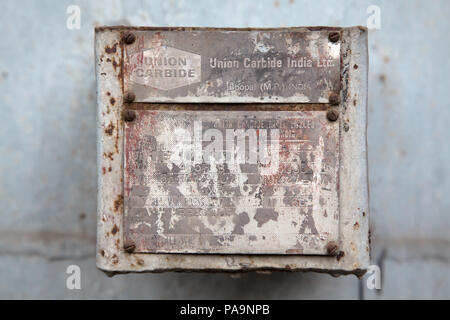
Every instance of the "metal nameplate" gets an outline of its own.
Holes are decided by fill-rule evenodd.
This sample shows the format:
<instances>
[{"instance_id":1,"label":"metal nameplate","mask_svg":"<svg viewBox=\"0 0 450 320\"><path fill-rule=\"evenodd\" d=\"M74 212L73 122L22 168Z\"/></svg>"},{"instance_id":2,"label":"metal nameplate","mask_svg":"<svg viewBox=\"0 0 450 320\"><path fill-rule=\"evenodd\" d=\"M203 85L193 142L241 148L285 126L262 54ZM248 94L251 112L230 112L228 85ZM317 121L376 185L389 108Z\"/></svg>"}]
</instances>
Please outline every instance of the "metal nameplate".
<instances>
[{"instance_id":1,"label":"metal nameplate","mask_svg":"<svg viewBox=\"0 0 450 320\"><path fill-rule=\"evenodd\" d=\"M327 242L338 241L339 210L338 191L339 157L339 123L327 121L326 111L163 111L135 110L135 120L125 124L124 195L124 241L133 245L136 253L306 254L327 255Z\"/></svg>"},{"instance_id":2,"label":"metal nameplate","mask_svg":"<svg viewBox=\"0 0 450 320\"><path fill-rule=\"evenodd\" d=\"M136 102L194 102L205 103L214 102L239 103L246 102L259 103L263 102L328 103L330 94L340 92L340 40L333 42L329 39L331 31L298 31L287 29L275 31L227 31L223 30L209 31L204 30L192 31L134 31L136 39L131 45L125 45L124 56L124 89L135 94Z\"/></svg>"}]
</instances>

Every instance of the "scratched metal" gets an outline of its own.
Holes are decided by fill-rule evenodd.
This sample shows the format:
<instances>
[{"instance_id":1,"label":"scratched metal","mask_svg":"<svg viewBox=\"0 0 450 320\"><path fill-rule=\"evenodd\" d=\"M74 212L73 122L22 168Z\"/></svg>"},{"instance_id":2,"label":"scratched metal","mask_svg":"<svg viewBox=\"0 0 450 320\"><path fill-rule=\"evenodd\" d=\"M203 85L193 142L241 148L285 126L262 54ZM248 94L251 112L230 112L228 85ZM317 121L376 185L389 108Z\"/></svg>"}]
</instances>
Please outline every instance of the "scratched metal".
<instances>
[{"instance_id":1,"label":"scratched metal","mask_svg":"<svg viewBox=\"0 0 450 320\"><path fill-rule=\"evenodd\" d=\"M124 182L125 190L124 241L136 243L136 252L183 253L289 254L326 254L326 244L330 241L338 241L339 204L338 197L339 126L337 122L328 122L325 111L299 112L275 112L213 111L209 112L189 111L160 111L138 110L136 121L125 123L125 171Z\"/></svg>"},{"instance_id":2,"label":"scratched metal","mask_svg":"<svg viewBox=\"0 0 450 320\"><path fill-rule=\"evenodd\" d=\"M328 40L330 31L296 31L292 29L280 29L276 31L226 31L222 30L210 31L205 30L189 31L135 31L137 38L134 44L125 47L124 78L125 90L132 91L136 94L136 102L275 102L316 103L329 103L329 94L340 91L340 42L333 43Z\"/></svg>"}]
</instances>

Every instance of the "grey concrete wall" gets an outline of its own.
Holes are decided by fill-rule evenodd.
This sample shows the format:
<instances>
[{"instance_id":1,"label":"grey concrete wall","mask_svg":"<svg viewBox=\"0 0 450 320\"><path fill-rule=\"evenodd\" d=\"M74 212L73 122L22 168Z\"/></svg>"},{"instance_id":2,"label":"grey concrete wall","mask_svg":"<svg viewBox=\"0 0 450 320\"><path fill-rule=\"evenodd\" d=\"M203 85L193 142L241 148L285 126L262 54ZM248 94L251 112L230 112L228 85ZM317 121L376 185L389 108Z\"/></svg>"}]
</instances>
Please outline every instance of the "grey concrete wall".
<instances>
[{"instance_id":1,"label":"grey concrete wall","mask_svg":"<svg viewBox=\"0 0 450 320\"><path fill-rule=\"evenodd\" d=\"M450 31L450 2L445 0L416 1L323 1L278 0L258 1L188 1L172 0L160 1L55 1L0 1L0 31L0 102L3 124L0 128L0 298L302 298L361 298L372 299L395 298L450 298L450 196L450 150L448 140L450 133L450 104L447 97L450 91L449 35ZM96 194L96 121L93 34L94 26L119 24L165 26L263 27L317 25L366 25L367 7L373 3L381 8L381 30L370 30L369 123L369 150L373 263L382 266L382 290L367 290L365 278L359 280L353 276L336 278L323 274L306 273L246 274L236 278L220 274L164 274L124 275L108 278L95 268ZM80 265L82 275L82 290L66 290L66 267L72 264ZM66 29L66 9L72 3L81 7L81 30Z\"/></svg>"}]
</instances>

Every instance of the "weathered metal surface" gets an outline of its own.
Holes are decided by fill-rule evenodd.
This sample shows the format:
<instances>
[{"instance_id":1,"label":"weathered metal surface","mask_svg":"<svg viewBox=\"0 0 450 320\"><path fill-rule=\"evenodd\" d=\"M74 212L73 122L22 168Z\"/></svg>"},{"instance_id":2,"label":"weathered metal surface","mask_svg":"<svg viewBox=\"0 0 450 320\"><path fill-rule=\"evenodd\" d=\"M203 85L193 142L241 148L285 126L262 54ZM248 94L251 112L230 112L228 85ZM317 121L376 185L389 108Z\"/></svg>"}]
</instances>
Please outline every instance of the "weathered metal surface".
<instances>
[{"instance_id":1,"label":"weathered metal surface","mask_svg":"<svg viewBox=\"0 0 450 320\"><path fill-rule=\"evenodd\" d=\"M180 271L207 271L238 272L254 270L320 271L335 274L363 274L370 263L368 231L369 220L367 170L366 127L368 58L367 53L367 30L361 27L343 28L341 32L342 70L342 92L340 105L336 107L340 115L335 123L340 126L339 143L340 154L339 161L339 231L338 252L337 256L319 255L273 255L223 254L127 253L124 248L123 229L124 218L122 207L124 196L124 148L124 131L123 114L126 107L123 103L122 73L120 67L123 47L121 41L124 32L129 31L136 32L136 28L112 27L96 29L96 48L98 107L98 208L97 265L100 269L110 273ZM180 110L184 104L167 104L167 109ZM132 104L133 108L144 108L138 104ZM111 48L117 47L117 51L111 54ZM264 104L266 111L271 105ZM323 105L323 111L327 109L328 105ZM308 31L307 27L298 29ZM238 106L234 105L236 111Z\"/></svg>"},{"instance_id":2,"label":"weathered metal surface","mask_svg":"<svg viewBox=\"0 0 450 320\"><path fill-rule=\"evenodd\" d=\"M330 94L340 92L340 50L339 31L303 31L291 29L280 29L275 31L262 30L246 31L205 30L187 31L135 31L136 39L131 45L125 45L125 90L135 92L137 102L286 102L309 103L328 103Z\"/></svg>"},{"instance_id":3,"label":"weathered metal surface","mask_svg":"<svg viewBox=\"0 0 450 320\"><path fill-rule=\"evenodd\" d=\"M134 243L136 252L217 253L328 254L326 246L330 241L338 242L338 193L339 125L327 120L326 111L293 112L195 111L151 111L139 110L134 122L127 122L125 126L125 198L124 235L126 243Z\"/></svg>"}]
</instances>

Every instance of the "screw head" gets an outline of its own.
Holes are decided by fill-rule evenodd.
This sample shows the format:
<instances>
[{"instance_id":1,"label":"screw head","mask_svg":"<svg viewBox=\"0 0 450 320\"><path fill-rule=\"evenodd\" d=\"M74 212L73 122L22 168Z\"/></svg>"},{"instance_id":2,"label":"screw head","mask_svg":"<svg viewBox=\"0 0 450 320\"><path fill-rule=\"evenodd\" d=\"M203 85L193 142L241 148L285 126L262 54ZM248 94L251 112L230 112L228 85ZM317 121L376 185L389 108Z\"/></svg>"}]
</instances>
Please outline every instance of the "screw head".
<instances>
[{"instance_id":1,"label":"screw head","mask_svg":"<svg viewBox=\"0 0 450 320\"><path fill-rule=\"evenodd\" d=\"M339 117L339 112L336 110L329 110L327 113L327 119L332 122L336 121Z\"/></svg>"},{"instance_id":2,"label":"screw head","mask_svg":"<svg viewBox=\"0 0 450 320\"><path fill-rule=\"evenodd\" d=\"M134 111L128 110L126 110L123 115L125 121L127 122L131 122L135 120L136 119L136 115Z\"/></svg>"},{"instance_id":3,"label":"screw head","mask_svg":"<svg viewBox=\"0 0 450 320\"><path fill-rule=\"evenodd\" d=\"M340 33L338 32L331 32L329 35L329 40L334 43L340 40Z\"/></svg>"},{"instance_id":4,"label":"screw head","mask_svg":"<svg viewBox=\"0 0 450 320\"><path fill-rule=\"evenodd\" d=\"M326 249L328 254L331 255L336 255L339 249L337 243L335 241L331 241L327 244Z\"/></svg>"},{"instance_id":5,"label":"screw head","mask_svg":"<svg viewBox=\"0 0 450 320\"><path fill-rule=\"evenodd\" d=\"M132 92L126 92L123 99L124 99L124 102L128 103L132 103L135 99L136 97L134 93Z\"/></svg>"},{"instance_id":6,"label":"screw head","mask_svg":"<svg viewBox=\"0 0 450 320\"><path fill-rule=\"evenodd\" d=\"M336 93L331 93L329 97L329 103L333 105L338 105L340 102L340 96Z\"/></svg>"},{"instance_id":7,"label":"screw head","mask_svg":"<svg viewBox=\"0 0 450 320\"><path fill-rule=\"evenodd\" d=\"M125 44L130 45L134 43L136 39L136 37L133 33L129 32L126 32L123 37L123 40Z\"/></svg>"},{"instance_id":8,"label":"screw head","mask_svg":"<svg viewBox=\"0 0 450 320\"><path fill-rule=\"evenodd\" d=\"M134 243L132 242L128 242L124 243L124 250L128 253L133 253L136 247Z\"/></svg>"}]
</instances>

